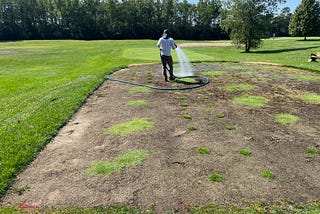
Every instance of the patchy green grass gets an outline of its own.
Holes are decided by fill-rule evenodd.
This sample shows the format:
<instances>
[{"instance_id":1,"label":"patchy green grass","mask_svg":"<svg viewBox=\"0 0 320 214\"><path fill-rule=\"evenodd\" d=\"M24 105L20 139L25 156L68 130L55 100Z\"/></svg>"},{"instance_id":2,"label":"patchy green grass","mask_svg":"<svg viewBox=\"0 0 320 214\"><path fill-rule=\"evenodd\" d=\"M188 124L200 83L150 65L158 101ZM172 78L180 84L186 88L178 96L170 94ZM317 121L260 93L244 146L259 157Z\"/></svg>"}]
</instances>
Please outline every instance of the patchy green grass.
<instances>
[{"instance_id":1,"label":"patchy green grass","mask_svg":"<svg viewBox=\"0 0 320 214\"><path fill-rule=\"evenodd\" d=\"M320 80L320 76L310 75L290 75L291 78L303 81L313 81Z\"/></svg>"},{"instance_id":2,"label":"patchy green grass","mask_svg":"<svg viewBox=\"0 0 320 214\"><path fill-rule=\"evenodd\" d=\"M227 91L249 91L254 89L255 87L254 85L246 84L231 84L227 85L223 87L222 88Z\"/></svg>"},{"instance_id":3,"label":"patchy green grass","mask_svg":"<svg viewBox=\"0 0 320 214\"><path fill-rule=\"evenodd\" d=\"M191 120L192 118L190 115L186 114L184 114L183 117L185 119Z\"/></svg>"},{"instance_id":4,"label":"patchy green grass","mask_svg":"<svg viewBox=\"0 0 320 214\"><path fill-rule=\"evenodd\" d=\"M216 118L217 118L221 119L225 117L225 115L220 113L218 113L217 115L216 113Z\"/></svg>"},{"instance_id":5,"label":"patchy green grass","mask_svg":"<svg viewBox=\"0 0 320 214\"><path fill-rule=\"evenodd\" d=\"M299 98L308 103L313 104L320 104L320 95L319 95L315 93L305 93L301 95L300 96Z\"/></svg>"},{"instance_id":6,"label":"patchy green grass","mask_svg":"<svg viewBox=\"0 0 320 214\"><path fill-rule=\"evenodd\" d=\"M190 105L187 103L181 103L180 106L183 107L188 107Z\"/></svg>"},{"instance_id":7,"label":"patchy green grass","mask_svg":"<svg viewBox=\"0 0 320 214\"><path fill-rule=\"evenodd\" d=\"M228 72L226 71L209 71L205 72L201 72L202 75L210 76L223 75L228 74Z\"/></svg>"},{"instance_id":8,"label":"patchy green grass","mask_svg":"<svg viewBox=\"0 0 320 214\"><path fill-rule=\"evenodd\" d=\"M251 156L252 152L250 150L244 149L242 149L238 152L241 154L245 156Z\"/></svg>"},{"instance_id":9,"label":"patchy green grass","mask_svg":"<svg viewBox=\"0 0 320 214\"><path fill-rule=\"evenodd\" d=\"M0 42L0 49L10 49L9 53L0 55L0 112L0 165L0 195L4 194L19 173L35 158L38 153L58 132L62 125L67 122L90 94L105 80L105 76L132 63L159 62L158 50L154 46L156 41L150 40L88 41L67 40ZM319 63L309 63L304 59L312 52L318 52L319 36L305 42L302 38L287 38L265 39L262 48L258 50L254 50L249 54L243 54L243 50L232 47L215 47L213 52L211 47L191 47L186 50L189 59L194 62L204 61L245 62L249 61L278 63L282 65L313 71L320 73ZM310 103L319 104L319 94ZM314 206L320 209L319 203ZM288 47L291 54L287 53ZM244 75L247 72L239 72Z\"/></svg>"},{"instance_id":10,"label":"patchy green grass","mask_svg":"<svg viewBox=\"0 0 320 214\"><path fill-rule=\"evenodd\" d=\"M98 175L109 176L114 173L119 172L124 168L127 167L134 166L140 163L146 159L147 157L148 159L149 153L145 150L131 150L133 151L129 151L112 161L106 161L92 164L86 171L86 174L92 176Z\"/></svg>"},{"instance_id":11,"label":"patchy green grass","mask_svg":"<svg viewBox=\"0 0 320 214\"><path fill-rule=\"evenodd\" d=\"M281 124L286 125L291 124L296 122L300 119L299 117L295 115L282 113L283 114L278 114L274 117L276 117L276 122Z\"/></svg>"},{"instance_id":12,"label":"patchy green grass","mask_svg":"<svg viewBox=\"0 0 320 214\"><path fill-rule=\"evenodd\" d=\"M317 148L313 147L309 147L308 149L307 147L307 153L312 154L320 154L320 150Z\"/></svg>"},{"instance_id":13,"label":"patchy green grass","mask_svg":"<svg viewBox=\"0 0 320 214\"><path fill-rule=\"evenodd\" d=\"M150 92L151 90L150 88L142 86L135 86L137 87L133 87L129 89L129 92L132 93L141 93Z\"/></svg>"},{"instance_id":14,"label":"patchy green grass","mask_svg":"<svg viewBox=\"0 0 320 214\"><path fill-rule=\"evenodd\" d=\"M243 105L249 106L252 107L261 107L266 105L269 101L268 99L260 96L252 96L244 95L246 96L242 96L233 98L233 102Z\"/></svg>"},{"instance_id":15,"label":"patchy green grass","mask_svg":"<svg viewBox=\"0 0 320 214\"><path fill-rule=\"evenodd\" d=\"M188 131L193 131L197 130L197 127L194 125L192 125L188 127L187 128Z\"/></svg>"},{"instance_id":16,"label":"patchy green grass","mask_svg":"<svg viewBox=\"0 0 320 214\"><path fill-rule=\"evenodd\" d=\"M185 100L185 97L183 96L178 96L177 99L180 100Z\"/></svg>"},{"instance_id":17,"label":"patchy green grass","mask_svg":"<svg viewBox=\"0 0 320 214\"><path fill-rule=\"evenodd\" d=\"M230 131L235 129L235 127L231 125L227 125L226 124L225 129Z\"/></svg>"},{"instance_id":18,"label":"patchy green grass","mask_svg":"<svg viewBox=\"0 0 320 214\"><path fill-rule=\"evenodd\" d=\"M126 105L130 107L133 107L140 106L148 104L148 100L140 99L142 100L139 100L129 101Z\"/></svg>"},{"instance_id":19,"label":"patchy green grass","mask_svg":"<svg viewBox=\"0 0 320 214\"><path fill-rule=\"evenodd\" d=\"M116 125L111 127L106 130L105 131L106 134L111 134L115 135L124 136L133 133L139 132L149 128L152 128L154 125L155 124L147 119L141 118L136 118L132 120L131 121Z\"/></svg>"},{"instance_id":20,"label":"patchy green grass","mask_svg":"<svg viewBox=\"0 0 320 214\"><path fill-rule=\"evenodd\" d=\"M222 182L224 180L223 176L217 173L214 173L209 176L209 181L214 182Z\"/></svg>"},{"instance_id":21,"label":"patchy green grass","mask_svg":"<svg viewBox=\"0 0 320 214\"><path fill-rule=\"evenodd\" d=\"M268 179L272 179L271 180L275 178L276 177L274 173L270 171L263 171L262 173L261 171L261 176Z\"/></svg>"},{"instance_id":22,"label":"patchy green grass","mask_svg":"<svg viewBox=\"0 0 320 214\"><path fill-rule=\"evenodd\" d=\"M201 147L197 149L198 153L201 154L210 154L210 153L209 149L202 147Z\"/></svg>"}]
</instances>

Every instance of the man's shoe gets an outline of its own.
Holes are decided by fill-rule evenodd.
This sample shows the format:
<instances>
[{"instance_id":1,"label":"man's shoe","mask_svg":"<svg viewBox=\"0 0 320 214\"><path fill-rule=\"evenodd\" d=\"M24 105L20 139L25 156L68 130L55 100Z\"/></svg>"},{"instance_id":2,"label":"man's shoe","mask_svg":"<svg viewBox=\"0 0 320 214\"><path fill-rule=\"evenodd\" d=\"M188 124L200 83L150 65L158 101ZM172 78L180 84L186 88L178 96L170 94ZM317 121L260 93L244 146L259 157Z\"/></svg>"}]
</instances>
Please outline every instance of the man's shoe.
<instances>
[{"instance_id":1,"label":"man's shoe","mask_svg":"<svg viewBox=\"0 0 320 214\"><path fill-rule=\"evenodd\" d=\"M170 79L171 80L175 80L177 78L175 76L171 76Z\"/></svg>"}]
</instances>

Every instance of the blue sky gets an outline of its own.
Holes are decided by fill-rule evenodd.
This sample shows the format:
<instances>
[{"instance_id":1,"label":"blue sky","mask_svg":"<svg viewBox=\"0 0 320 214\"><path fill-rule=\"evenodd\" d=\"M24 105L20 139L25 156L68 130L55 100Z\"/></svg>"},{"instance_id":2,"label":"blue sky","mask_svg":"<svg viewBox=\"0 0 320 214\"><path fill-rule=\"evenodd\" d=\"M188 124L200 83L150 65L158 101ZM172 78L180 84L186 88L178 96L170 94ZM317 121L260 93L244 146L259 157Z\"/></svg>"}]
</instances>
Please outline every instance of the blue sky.
<instances>
[{"instance_id":1,"label":"blue sky","mask_svg":"<svg viewBox=\"0 0 320 214\"><path fill-rule=\"evenodd\" d=\"M296 8L301 2L301 0L287 0L287 3L279 5L280 7L281 8L286 7L290 7L290 12L293 13ZM196 3L194 4L198 3L198 0L188 0L189 3Z\"/></svg>"}]
</instances>

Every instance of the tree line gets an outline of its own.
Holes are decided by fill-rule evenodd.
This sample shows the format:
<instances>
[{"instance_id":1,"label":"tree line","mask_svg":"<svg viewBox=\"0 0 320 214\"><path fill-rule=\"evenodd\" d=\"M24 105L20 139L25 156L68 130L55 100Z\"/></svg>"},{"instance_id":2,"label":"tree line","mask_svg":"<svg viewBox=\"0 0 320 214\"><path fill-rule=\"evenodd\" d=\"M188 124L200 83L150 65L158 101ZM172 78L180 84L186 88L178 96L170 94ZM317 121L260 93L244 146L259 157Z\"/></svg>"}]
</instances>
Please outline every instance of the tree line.
<instances>
[{"instance_id":1,"label":"tree line","mask_svg":"<svg viewBox=\"0 0 320 214\"><path fill-rule=\"evenodd\" d=\"M196 4L191 4L185 0L181 2L177 0L124 0L120 1L116 0L0 0L0 39L5 40L28 39L127 39L158 38L163 30L167 28L171 29L176 38L185 39L219 39L228 38L225 33L219 26L219 17L222 7L221 1L209 0L203 0Z\"/></svg>"},{"instance_id":2,"label":"tree line","mask_svg":"<svg viewBox=\"0 0 320 214\"><path fill-rule=\"evenodd\" d=\"M201 0L196 4L191 4L186 0L181 1L175 0L0 0L0 40L43 39L84 39L88 40L99 39L158 39L163 29L169 29L176 39L198 40L225 39L231 38L235 44L245 45L247 53L253 47L259 46L262 38L273 36L316 36L320 34L320 8L319 0L303 0L293 14L289 8L283 8L280 14L275 13L280 3L287 2L284 0Z\"/></svg>"}]
</instances>

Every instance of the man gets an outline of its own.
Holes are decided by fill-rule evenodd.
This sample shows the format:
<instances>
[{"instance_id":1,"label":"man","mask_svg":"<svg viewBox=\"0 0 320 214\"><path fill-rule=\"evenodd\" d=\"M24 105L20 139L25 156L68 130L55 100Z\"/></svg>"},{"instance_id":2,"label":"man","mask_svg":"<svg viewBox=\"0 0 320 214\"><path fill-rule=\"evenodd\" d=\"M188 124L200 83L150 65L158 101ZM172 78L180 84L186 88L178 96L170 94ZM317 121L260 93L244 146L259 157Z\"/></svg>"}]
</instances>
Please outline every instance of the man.
<instances>
[{"instance_id":1,"label":"man","mask_svg":"<svg viewBox=\"0 0 320 214\"><path fill-rule=\"evenodd\" d=\"M163 73L166 82L168 81L167 77L166 66L168 63L169 67L170 80L174 80L175 78L175 76L173 74L173 60L171 54L171 49L176 49L177 47L177 46L174 42L174 41L170 36L168 31L166 28L163 33L161 38L158 41L157 45L160 49L160 53L163 69Z\"/></svg>"}]
</instances>

